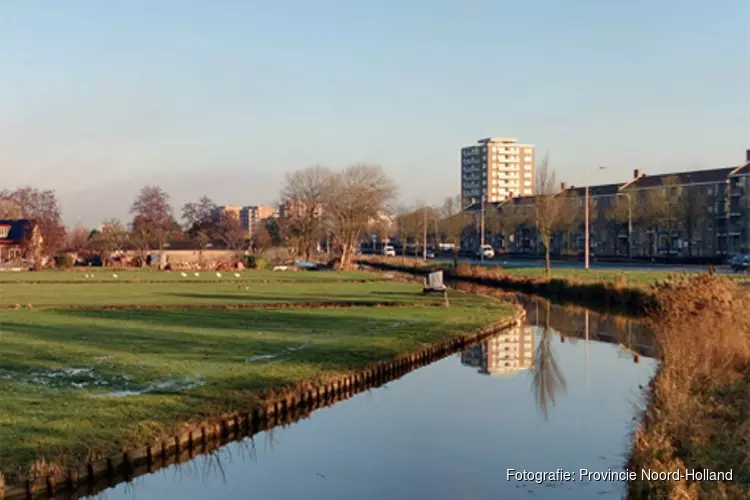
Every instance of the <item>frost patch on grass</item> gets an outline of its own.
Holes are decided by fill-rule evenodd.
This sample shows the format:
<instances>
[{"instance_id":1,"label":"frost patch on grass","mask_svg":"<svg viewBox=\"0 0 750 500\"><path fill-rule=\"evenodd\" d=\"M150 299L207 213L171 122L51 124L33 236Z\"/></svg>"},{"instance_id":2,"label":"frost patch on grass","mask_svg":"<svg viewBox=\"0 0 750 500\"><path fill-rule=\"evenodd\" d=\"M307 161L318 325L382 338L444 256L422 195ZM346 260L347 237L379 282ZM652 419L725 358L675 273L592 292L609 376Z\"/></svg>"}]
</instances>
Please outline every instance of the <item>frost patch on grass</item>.
<instances>
[{"instance_id":1,"label":"frost patch on grass","mask_svg":"<svg viewBox=\"0 0 750 500\"><path fill-rule=\"evenodd\" d=\"M79 389L102 387L120 386L128 383L131 377L118 375L107 377L96 372L94 368L63 368L25 373L4 369L0 369L0 379L13 381L18 383L39 385L47 388L64 389L68 388Z\"/></svg>"},{"instance_id":2,"label":"frost patch on grass","mask_svg":"<svg viewBox=\"0 0 750 500\"><path fill-rule=\"evenodd\" d=\"M272 354L255 355L245 359L245 363L250 363L267 360L277 359L287 353L295 352L301 350L308 348L311 344L302 344L300 345L286 348L282 351Z\"/></svg>"},{"instance_id":3,"label":"frost patch on grass","mask_svg":"<svg viewBox=\"0 0 750 500\"><path fill-rule=\"evenodd\" d=\"M188 376L182 378L156 383L141 389L130 389L113 391L103 395L103 397L124 397L140 395L157 392L170 391L168 392L183 391L196 388L205 385L205 381L200 376Z\"/></svg>"},{"instance_id":4,"label":"frost patch on grass","mask_svg":"<svg viewBox=\"0 0 750 500\"><path fill-rule=\"evenodd\" d=\"M256 355L245 359L245 363L250 363L263 360L272 359L276 358L278 356L275 354L269 354L265 355Z\"/></svg>"},{"instance_id":5,"label":"frost patch on grass","mask_svg":"<svg viewBox=\"0 0 750 500\"><path fill-rule=\"evenodd\" d=\"M291 347L286 348L286 351L293 352L305 349L309 347L311 345L309 344L302 344L302 345Z\"/></svg>"}]
</instances>

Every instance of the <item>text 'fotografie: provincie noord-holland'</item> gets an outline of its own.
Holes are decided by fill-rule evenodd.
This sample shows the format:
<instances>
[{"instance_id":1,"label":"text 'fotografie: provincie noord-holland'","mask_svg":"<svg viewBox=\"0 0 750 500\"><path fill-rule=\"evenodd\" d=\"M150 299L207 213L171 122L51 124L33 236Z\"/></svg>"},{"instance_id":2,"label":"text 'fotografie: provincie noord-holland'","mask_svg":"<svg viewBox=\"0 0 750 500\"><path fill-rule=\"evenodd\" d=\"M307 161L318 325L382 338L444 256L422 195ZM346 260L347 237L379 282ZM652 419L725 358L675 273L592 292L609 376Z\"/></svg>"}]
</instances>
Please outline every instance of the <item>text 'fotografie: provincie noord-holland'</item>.
<instances>
[{"instance_id":1,"label":"text 'fotografie: provincie noord-holland'","mask_svg":"<svg viewBox=\"0 0 750 500\"><path fill-rule=\"evenodd\" d=\"M578 473L560 469L545 472L522 470L506 469L506 481L526 481L540 484L550 482L585 481L599 482L604 481L634 481L640 479L646 481L732 481L732 470L719 472L709 470L681 469L669 472L644 469L637 471L626 470L622 471L614 471L610 468L606 471L590 471L586 469L579 469Z\"/></svg>"}]
</instances>

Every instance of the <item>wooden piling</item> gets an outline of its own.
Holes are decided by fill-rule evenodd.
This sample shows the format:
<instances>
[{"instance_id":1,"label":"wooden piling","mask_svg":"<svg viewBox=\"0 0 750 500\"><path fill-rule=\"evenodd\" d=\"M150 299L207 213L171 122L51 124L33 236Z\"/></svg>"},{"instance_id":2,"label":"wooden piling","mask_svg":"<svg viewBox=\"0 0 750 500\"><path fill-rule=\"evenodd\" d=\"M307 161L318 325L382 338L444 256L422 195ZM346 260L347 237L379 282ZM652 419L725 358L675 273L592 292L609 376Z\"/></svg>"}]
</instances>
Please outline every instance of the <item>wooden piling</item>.
<instances>
[{"instance_id":1,"label":"wooden piling","mask_svg":"<svg viewBox=\"0 0 750 500\"><path fill-rule=\"evenodd\" d=\"M74 468L69 469L67 478L68 488L71 492L78 488L79 474L78 470Z\"/></svg>"},{"instance_id":2,"label":"wooden piling","mask_svg":"<svg viewBox=\"0 0 750 500\"><path fill-rule=\"evenodd\" d=\"M56 479L54 475L53 474L49 474L48 476L47 474L45 481L46 481L46 485L47 493L49 496L54 496L55 492L56 484Z\"/></svg>"}]
</instances>

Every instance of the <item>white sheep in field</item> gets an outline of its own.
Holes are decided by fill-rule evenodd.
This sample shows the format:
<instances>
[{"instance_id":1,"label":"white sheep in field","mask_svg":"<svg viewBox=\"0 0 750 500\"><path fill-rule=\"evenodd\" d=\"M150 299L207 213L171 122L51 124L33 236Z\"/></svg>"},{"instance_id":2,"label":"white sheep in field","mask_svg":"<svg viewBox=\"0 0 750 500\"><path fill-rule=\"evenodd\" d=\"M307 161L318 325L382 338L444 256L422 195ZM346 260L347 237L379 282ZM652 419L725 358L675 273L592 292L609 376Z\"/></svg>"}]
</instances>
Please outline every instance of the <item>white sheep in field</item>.
<instances>
[{"instance_id":1,"label":"white sheep in field","mask_svg":"<svg viewBox=\"0 0 750 500\"><path fill-rule=\"evenodd\" d=\"M182 277L186 277L188 276L187 273L183 272L181 274Z\"/></svg>"},{"instance_id":2,"label":"white sheep in field","mask_svg":"<svg viewBox=\"0 0 750 500\"><path fill-rule=\"evenodd\" d=\"M236 278L240 278L241 276L241 274L239 273L234 273L234 275Z\"/></svg>"},{"instance_id":3,"label":"white sheep in field","mask_svg":"<svg viewBox=\"0 0 750 500\"><path fill-rule=\"evenodd\" d=\"M222 277L222 274L219 272L217 272L216 275L219 279L220 278Z\"/></svg>"}]
</instances>

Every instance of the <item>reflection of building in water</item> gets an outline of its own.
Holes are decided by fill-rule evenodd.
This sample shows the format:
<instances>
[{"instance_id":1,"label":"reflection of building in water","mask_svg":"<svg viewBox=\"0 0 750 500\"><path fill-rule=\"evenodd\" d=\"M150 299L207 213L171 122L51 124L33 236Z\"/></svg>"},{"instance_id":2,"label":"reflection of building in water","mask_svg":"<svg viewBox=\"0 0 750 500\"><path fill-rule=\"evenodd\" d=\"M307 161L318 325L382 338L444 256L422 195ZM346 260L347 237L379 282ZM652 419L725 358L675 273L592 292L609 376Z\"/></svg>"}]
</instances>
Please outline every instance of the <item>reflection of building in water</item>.
<instances>
[{"instance_id":1,"label":"reflection of building in water","mask_svg":"<svg viewBox=\"0 0 750 500\"><path fill-rule=\"evenodd\" d=\"M479 373L494 375L509 374L514 374L519 370L531 368L533 364L534 338L534 326L522 325L512 328L479 344L468 349L461 354L461 361L464 365L477 367Z\"/></svg>"}]
</instances>

